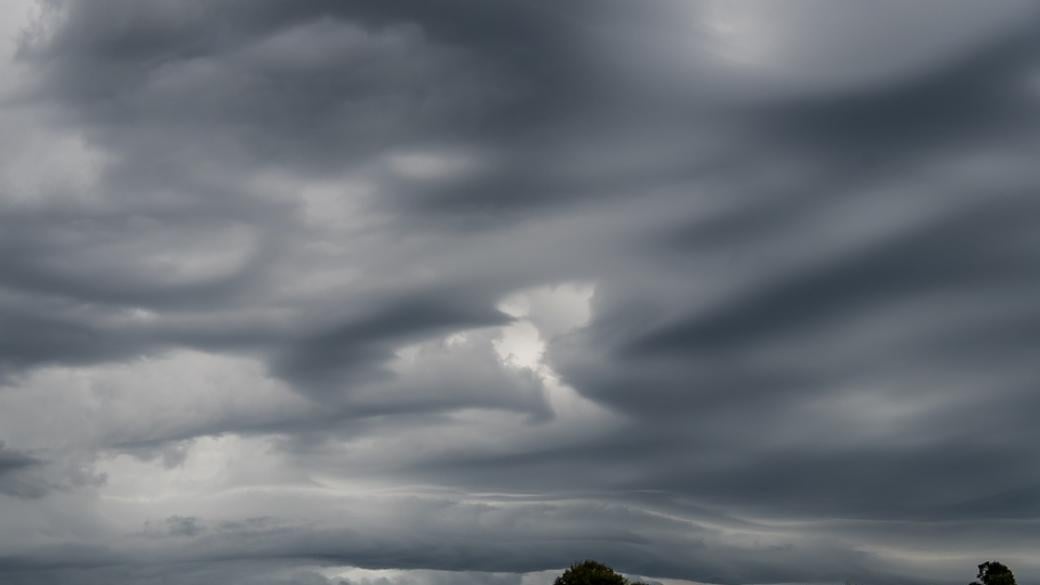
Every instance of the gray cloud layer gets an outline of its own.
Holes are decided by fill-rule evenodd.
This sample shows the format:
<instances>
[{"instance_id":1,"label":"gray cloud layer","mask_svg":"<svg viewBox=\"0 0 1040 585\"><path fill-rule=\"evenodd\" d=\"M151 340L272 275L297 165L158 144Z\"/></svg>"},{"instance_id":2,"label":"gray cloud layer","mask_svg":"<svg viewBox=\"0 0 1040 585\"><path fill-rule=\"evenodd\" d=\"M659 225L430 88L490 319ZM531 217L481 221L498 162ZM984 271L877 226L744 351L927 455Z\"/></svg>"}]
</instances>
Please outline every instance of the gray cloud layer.
<instances>
[{"instance_id":1,"label":"gray cloud layer","mask_svg":"<svg viewBox=\"0 0 1040 585\"><path fill-rule=\"evenodd\" d=\"M1040 180L1033 155L1040 147L1040 13L1031 1L887 1L855 6L817 0L587 2L168 0L46 0L25 19L0 92L0 515L0 580L16 583L336 583L335 567L409 570L389 580L437 585L441 570L476 583L541 583L531 575L592 556L633 574L723 583L834 582L961 582L984 558L1001 557L1025 580L1039 574L1040 479L1035 355L1040 344Z\"/></svg>"}]
</instances>

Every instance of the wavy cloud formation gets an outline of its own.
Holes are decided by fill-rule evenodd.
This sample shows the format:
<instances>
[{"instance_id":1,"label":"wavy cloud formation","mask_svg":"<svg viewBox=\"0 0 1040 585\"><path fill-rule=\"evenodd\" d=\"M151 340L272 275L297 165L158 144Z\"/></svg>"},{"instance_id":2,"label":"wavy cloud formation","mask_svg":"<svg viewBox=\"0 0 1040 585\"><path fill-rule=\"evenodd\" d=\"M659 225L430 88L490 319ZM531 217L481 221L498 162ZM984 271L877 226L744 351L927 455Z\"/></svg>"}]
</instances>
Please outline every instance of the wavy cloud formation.
<instances>
[{"instance_id":1,"label":"wavy cloud formation","mask_svg":"<svg viewBox=\"0 0 1040 585\"><path fill-rule=\"evenodd\" d=\"M0 534L0 581L7 583L185 583L408 585L540 585L569 563L588 556L665 583L961 583L984 558L1000 557L1025 581L1040 574L1040 440L1035 362L1040 340L1040 170L1040 12L1030 0L839 3L817 0L595 2L274 0L21 0L4 5L5 61L0 67Z\"/></svg>"}]
</instances>

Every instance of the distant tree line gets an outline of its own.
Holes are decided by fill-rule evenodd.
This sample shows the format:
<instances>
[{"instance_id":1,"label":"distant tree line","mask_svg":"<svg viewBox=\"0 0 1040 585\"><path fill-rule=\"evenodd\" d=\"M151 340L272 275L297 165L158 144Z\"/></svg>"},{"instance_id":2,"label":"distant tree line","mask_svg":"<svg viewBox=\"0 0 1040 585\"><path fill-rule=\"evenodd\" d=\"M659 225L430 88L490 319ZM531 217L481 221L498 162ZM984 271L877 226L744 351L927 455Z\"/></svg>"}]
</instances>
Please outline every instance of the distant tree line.
<instances>
[{"instance_id":1,"label":"distant tree line","mask_svg":"<svg viewBox=\"0 0 1040 585\"><path fill-rule=\"evenodd\" d=\"M554 585L648 585L638 581L631 581L608 566L593 560L586 560L572 565L556 578ZM978 565L978 573L975 581L968 585L1017 585L1011 570L1001 562L989 561Z\"/></svg>"}]
</instances>

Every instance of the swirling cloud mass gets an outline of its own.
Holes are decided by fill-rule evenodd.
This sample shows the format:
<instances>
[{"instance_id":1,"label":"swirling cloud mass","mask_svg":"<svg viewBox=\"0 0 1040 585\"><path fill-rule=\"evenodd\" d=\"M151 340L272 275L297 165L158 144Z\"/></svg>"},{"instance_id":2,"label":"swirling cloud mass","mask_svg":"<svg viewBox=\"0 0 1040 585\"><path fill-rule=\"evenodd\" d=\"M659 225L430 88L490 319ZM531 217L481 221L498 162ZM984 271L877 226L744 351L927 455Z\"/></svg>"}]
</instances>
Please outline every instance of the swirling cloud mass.
<instances>
[{"instance_id":1,"label":"swirling cloud mass","mask_svg":"<svg viewBox=\"0 0 1040 585\"><path fill-rule=\"evenodd\" d=\"M856 3L825 0L497 0L16 0L3 4L0 76L0 581L6 584L541 585L572 561L591 557L662 583L962 583L982 559L1001 558L1026 582L1040 577L1040 394L1036 389L1040 345L1040 7L1030 0L888 0Z\"/></svg>"}]
</instances>

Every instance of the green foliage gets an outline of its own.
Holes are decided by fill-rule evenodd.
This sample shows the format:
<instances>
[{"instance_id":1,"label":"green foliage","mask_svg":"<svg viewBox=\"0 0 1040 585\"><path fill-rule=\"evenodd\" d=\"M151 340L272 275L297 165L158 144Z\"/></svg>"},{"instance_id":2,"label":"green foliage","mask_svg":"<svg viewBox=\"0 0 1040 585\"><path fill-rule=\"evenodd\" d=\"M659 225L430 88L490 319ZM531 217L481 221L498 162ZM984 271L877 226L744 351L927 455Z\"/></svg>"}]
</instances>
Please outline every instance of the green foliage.
<instances>
[{"instance_id":1,"label":"green foliage","mask_svg":"<svg viewBox=\"0 0 1040 585\"><path fill-rule=\"evenodd\" d=\"M573 565L569 568L555 580L554 585L629 585L624 577L607 566L592 560L587 560Z\"/></svg>"},{"instance_id":2,"label":"green foliage","mask_svg":"<svg viewBox=\"0 0 1040 585\"><path fill-rule=\"evenodd\" d=\"M995 561L989 561L978 565L978 571L977 580L969 585L1016 585L1015 579L1012 572L1007 566Z\"/></svg>"}]
</instances>

